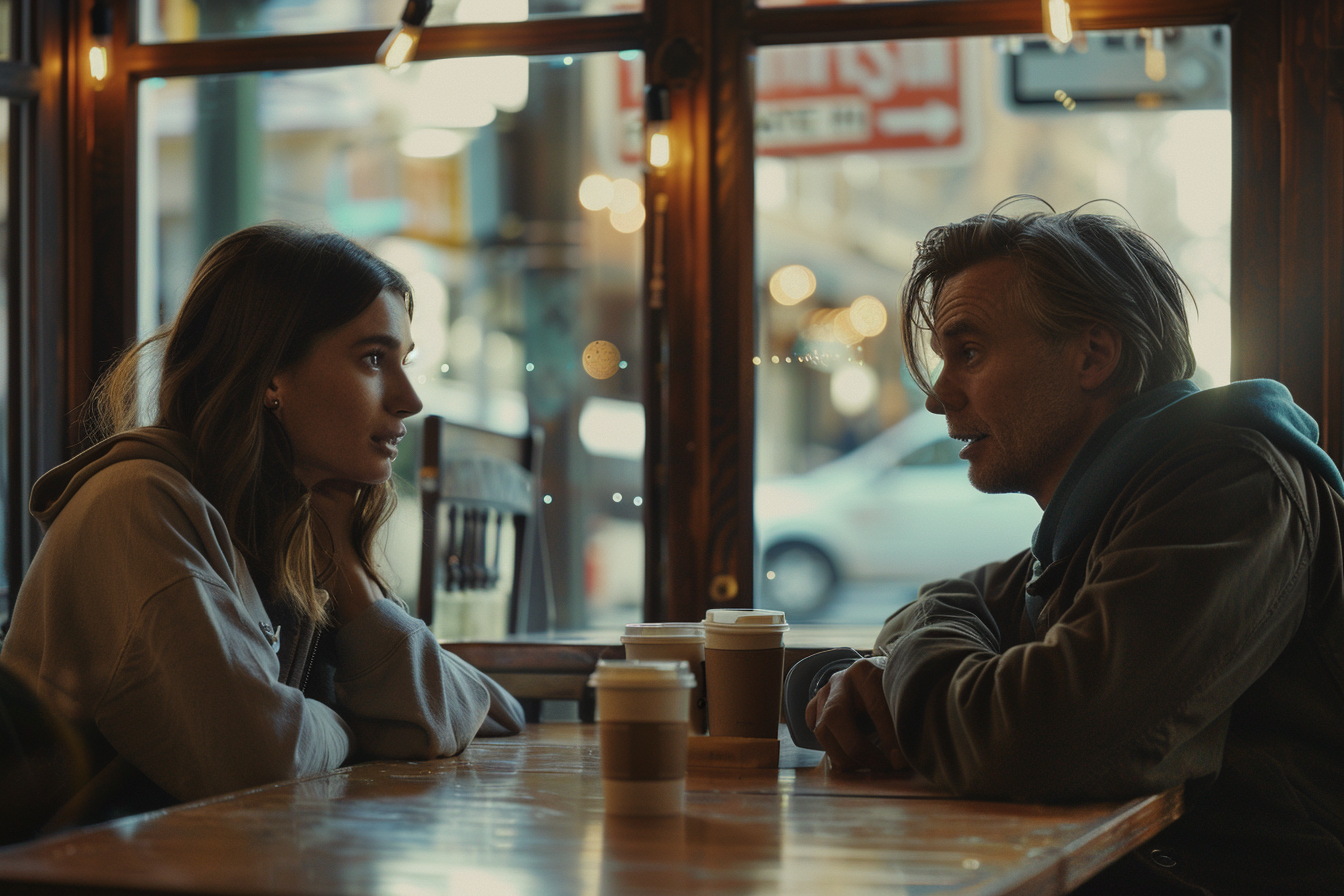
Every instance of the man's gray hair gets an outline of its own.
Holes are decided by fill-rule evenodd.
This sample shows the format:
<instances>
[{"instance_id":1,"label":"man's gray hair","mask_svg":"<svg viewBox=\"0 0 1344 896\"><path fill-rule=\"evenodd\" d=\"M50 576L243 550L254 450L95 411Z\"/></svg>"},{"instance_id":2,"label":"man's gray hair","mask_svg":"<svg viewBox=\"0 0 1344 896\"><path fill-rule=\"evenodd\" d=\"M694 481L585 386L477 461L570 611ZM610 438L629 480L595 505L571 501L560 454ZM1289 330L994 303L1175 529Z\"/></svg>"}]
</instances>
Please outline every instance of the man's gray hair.
<instances>
[{"instance_id":1,"label":"man's gray hair","mask_svg":"<svg viewBox=\"0 0 1344 896\"><path fill-rule=\"evenodd\" d=\"M1156 242L1132 225L1114 216L1082 213L1084 207L1060 213L1035 196L1013 196L996 205L989 213L933 228L916 247L916 257L902 293L902 336L908 366L917 384L927 393L933 391L921 337L931 332L941 293L948 280L978 263L1005 258L1015 263L1019 277L1004 287L1026 317L1048 340L1061 342L1096 322L1112 326L1121 337L1121 357L1111 381L1123 394L1136 395L1163 384L1192 376L1196 366L1184 301L1190 290ZM1006 206L1024 200L1034 201L1048 209L1015 216L1002 213Z\"/></svg>"}]
</instances>

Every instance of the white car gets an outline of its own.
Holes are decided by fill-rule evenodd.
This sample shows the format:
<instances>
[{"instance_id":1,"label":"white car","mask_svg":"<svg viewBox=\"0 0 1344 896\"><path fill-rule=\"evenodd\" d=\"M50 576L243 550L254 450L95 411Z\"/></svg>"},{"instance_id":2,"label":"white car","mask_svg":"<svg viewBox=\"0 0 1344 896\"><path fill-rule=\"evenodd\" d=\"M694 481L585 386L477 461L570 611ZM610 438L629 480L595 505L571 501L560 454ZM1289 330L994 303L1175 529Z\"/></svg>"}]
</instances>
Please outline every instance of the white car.
<instances>
[{"instance_id":1,"label":"white car","mask_svg":"<svg viewBox=\"0 0 1344 896\"><path fill-rule=\"evenodd\" d=\"M964 444L948 437L944 418L920 409L853 451L804 474L759 482L755 490L755 519L762 552L760 606L777 607L800 621L814 615L833 598L839 582L888 581L911 584L956 575L982 564L1006 558L1028 547L1043 512L1032 498L1019 494L984 494L968 482L968 463L957 456Z\"/></svg>"}]
</instances>

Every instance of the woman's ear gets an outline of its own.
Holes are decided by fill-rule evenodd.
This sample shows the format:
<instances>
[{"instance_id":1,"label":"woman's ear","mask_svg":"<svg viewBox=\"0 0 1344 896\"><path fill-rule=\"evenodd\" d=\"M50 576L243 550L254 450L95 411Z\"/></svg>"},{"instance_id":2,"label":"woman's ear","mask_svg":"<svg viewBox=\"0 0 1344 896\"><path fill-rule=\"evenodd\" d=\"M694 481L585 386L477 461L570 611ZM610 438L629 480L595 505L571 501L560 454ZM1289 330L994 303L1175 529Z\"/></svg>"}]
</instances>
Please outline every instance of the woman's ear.
<instances>
[{"instance_id":1,"label":"woman's ear","mask_svg":"<svg viewBox=\"0 0 1344 896\"><path fill-rule=\"evenodd\" d=\"M1079 384L1084 390L1091 391L1103 388L1108 384L1119 363L1122 348L1120 334L1111 326L1100 322L1093 322L1079 334L1080 346Z\"/></svg>"},{"instance_id":2,"label":"woman's ear","mask_svg":"<svg viewBox=\"0 0 1344 896\"><path fill-rule=\"evenodd\" d=\"M265 391L263 401L265 407L271 410L278 410L280 406L280 393L279 386L276 380L272 379Z\"/></svg>"}]
</instances>

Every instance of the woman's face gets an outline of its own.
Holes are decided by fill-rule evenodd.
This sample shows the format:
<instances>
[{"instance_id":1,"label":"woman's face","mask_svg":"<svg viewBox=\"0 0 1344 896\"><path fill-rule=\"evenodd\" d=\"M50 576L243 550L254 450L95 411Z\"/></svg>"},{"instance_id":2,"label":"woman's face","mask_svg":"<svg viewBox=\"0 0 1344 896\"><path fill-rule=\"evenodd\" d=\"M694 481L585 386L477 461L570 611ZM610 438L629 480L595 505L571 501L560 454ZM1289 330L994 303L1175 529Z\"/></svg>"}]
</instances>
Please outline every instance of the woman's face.
<instances>
[{"instance_id":1,"label":"woman's face","mask_svg":"<svg viewBox=\"0 0 1344 896\"><path fill-rule=\"evenodd\" d=\"M329 479L373 485L389 479L398 444L406 432L402 420L423 408L403 365L412 347L409 317L401 298L384 291L358 317L319 335L303 358L274 375L263 400L284 428L293 448L295 476L308 488Z\"/></svg>"}]
</instances>

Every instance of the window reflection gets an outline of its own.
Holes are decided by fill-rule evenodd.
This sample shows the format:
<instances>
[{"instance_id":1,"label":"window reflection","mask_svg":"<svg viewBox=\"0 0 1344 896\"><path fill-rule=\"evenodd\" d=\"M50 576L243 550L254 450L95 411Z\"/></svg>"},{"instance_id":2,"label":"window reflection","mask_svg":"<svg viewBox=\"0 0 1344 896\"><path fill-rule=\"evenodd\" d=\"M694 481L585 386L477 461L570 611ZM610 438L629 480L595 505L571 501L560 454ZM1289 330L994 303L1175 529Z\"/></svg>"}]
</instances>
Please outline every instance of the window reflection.
<instances>
[{"instance_id":1,"label":"window reflection","mask_svg":"<svg viewBox=\"0 0 1344 896\"><path fill-rule=\"evenodd\" d=\"M207 0L139 0L140 41L144 43L180 42L252 36L333 32L394 27L404 10L407 0ZM640 0L446 0L436 0L429 12L425 27L456 24L508 22L550 17L637 11L643 7Z\"/></svg>"},{"instance_id":2,"label":"window reflection","mask_svg":"<svg viewBox=\"0 0 1344 896\"><path fill-rule=\"evenodd\" d=\"M796 620L874 623L911 596L919 583L1026 549L1041 511L1025 496L982 496L971 487L941 420L928 413L902 362L899 334L879 320L893 317L915 244L931 227L982 213L1013 193L1036 193L1061 211L1103 197L1097 211L1131 218L1165 248L1197 298L1190 320L1202 385L1226 383L1230 369L1230 273L1231 147L1226 29L1214 26L1164 32L1164 70L1150 69L1151 36L1132 31L1077 36L1067 50L1039 40L986 38L762 48L757 65L757 466L756 515L761 554L758 605L785 607Z\"/></svg>"},{"instance_id":3,"label":"window reflection","mask_svg":"<svg viewBox=\"0 0 1344 896\"><path fill-rule=\"evenodd\" d=\"M642 227L617 218L616 198L593 210L582 203L581 186L590 175L629 185L619 198L624 215L642 214L641 172L625 152L620 71L640 62L613 54L536 59L497 57L418 62L395 74L374 66L296 72L147 80L140 87L141 140L142 240L140 327L145 332L174 315L197 257L217 238L249 223L276 218L339 230L369 247L408 275L416 292L414 380L428 414L504 433L522 434L531 423L545 427L544 515L557 602L552 616L559 631L638 620L643 587L641 343L639 307ZM415 591L419 538L416 481L418 451L403 451L397 465L402 501L385 549L399 593L411 602Z\"/></svg>"}]
</instances>

